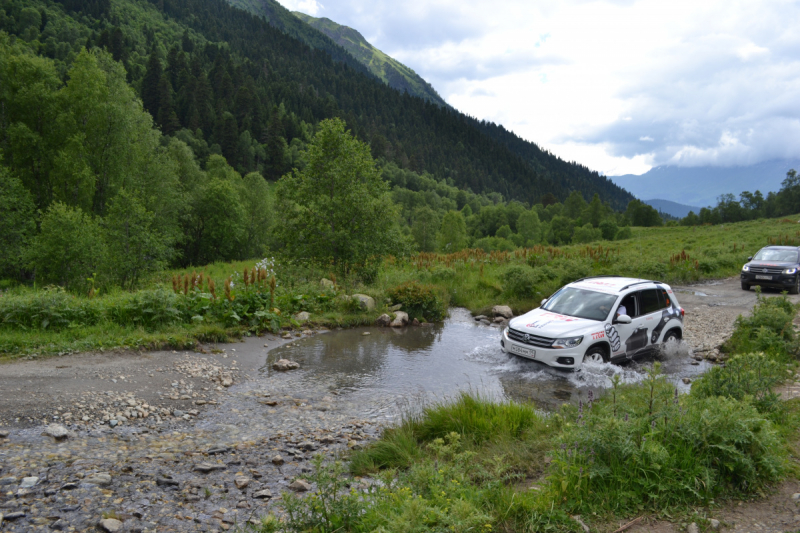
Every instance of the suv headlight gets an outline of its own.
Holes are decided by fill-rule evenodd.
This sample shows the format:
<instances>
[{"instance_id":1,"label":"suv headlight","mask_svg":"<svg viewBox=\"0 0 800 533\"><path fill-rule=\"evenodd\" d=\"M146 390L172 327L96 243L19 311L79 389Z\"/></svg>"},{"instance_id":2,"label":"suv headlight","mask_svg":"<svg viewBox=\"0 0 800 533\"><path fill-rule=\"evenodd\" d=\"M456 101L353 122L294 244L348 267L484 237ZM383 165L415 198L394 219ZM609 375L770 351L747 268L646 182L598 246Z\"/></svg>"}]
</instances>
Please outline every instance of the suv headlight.
<instances>
[{"instance_id":1,"label":"suv headlight","mask_svg":"<svg viewBox=\"0 0 800 533\"><path fill-rule=\"evenodd\" d=\"M788 268L790 269L785 269L783 272L783 274L790 274L788 275L794 274L797 272L797 268Z\"/></svg>"},{"instance_id":2,"label":"suv headlight","mask_svg":"<svg viewBox=\"0 0 800 533\"><path fill-rule=\"evenodd\" d=\"M572 348L576 347L581 344L584 336L579 336L575 337L558 339L553 343L552 348L561 349Z\"/></svg>"},{"instance_id":3,"label":"suv headlight","mask_svg":"<svg viewBox=\"0 0 800 533\"><path fill-rule=\"evenodd\" d=\"M750 268L749 265L745 265L742 267L742 271L745 272L749 272Z\"/></svg>"}]
</instances>

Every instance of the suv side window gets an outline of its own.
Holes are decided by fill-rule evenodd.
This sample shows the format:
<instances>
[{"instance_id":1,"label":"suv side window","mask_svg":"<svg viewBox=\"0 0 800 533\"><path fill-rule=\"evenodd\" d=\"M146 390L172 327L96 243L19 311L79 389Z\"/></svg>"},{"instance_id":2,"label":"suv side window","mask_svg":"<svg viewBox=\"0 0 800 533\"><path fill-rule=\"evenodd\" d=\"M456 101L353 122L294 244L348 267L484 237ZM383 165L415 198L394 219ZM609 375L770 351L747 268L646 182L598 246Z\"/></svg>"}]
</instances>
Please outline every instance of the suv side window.
<instances>
[{"instance_id":1,"label":"suv side window","mask_svg":"<svg viewBox=\"0 0 800 533\"><path fill-rule=\"evenodd\" d=\"M645 315L656 312L662 309L663 306L659 299L658 289L648 289L640 292L640 302L642 307L640 315Z\"/></svg>"},{"instance_id":2,"label":"suv side window","mask_svg":"<svg viewBox=\"0 0 800 533\"><path fill-rule=\"evenodd\" d=\"M637 316L636 297L636 293L630 293L623 298L620 303L620 307L624 306L629 317L633 318ZM618 306L617 313L619 309Z\"/></svg>"},{"instance_id":3,"label":"suv side window","mask_svg":"<svg viewBox=\"0 0 800 533\"><path fill-rule=\"evenodd\" d=\"M669 295L665 289L658 289L660 304L661 308L664 309L670 308L672 306L672 302Z\"/></svg>"}]
</instances>

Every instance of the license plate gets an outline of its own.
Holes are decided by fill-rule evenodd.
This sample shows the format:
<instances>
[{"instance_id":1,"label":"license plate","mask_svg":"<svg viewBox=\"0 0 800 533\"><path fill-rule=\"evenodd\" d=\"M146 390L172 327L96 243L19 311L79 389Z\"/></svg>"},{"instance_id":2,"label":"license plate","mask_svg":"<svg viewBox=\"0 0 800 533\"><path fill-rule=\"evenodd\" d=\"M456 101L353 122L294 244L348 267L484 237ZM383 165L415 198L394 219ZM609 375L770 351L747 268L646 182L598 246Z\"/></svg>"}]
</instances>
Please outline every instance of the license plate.
<instances>
[{"instance_id":1,"label":"license plate","mask_svg":"<svg viewBox=\"0 0 800 533\"><path fill-rule=\"evenodd\" d=\"M535 358L535 354L536 354L535 350L515 345L509 343L509 352L522 356L531 358Z\"/></svg>"},{"instance_id":2,"label":"license plate","mask_svg":"<svg viewBox=\"0 0 800 533\"><path fill-rule=\"evenodd\" d=\"M758 280L772 280L772 276L761 275L757 275L754 277Z\"/></svg>"}]
</instances>

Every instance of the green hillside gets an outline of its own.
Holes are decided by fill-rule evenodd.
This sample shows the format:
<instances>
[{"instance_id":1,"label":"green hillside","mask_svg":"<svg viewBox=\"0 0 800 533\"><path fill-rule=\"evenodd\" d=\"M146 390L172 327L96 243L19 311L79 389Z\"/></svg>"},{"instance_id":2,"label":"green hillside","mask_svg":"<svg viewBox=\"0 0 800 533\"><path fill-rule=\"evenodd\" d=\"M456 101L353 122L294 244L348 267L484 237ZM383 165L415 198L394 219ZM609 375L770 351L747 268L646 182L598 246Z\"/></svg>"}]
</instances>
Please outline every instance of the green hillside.
<instances>
[{"instance_id":1,"label":"green hillside","mask_svg":"<svg viewBox=\"0 0 800 533\"><path fill-rule=\"evenodd\" d=\"M300 19L329 37L355 57L360 62L368 67L371 72L391 87L428 100L443 106L447 105L431 85L409 68L376 48L363 37L357 30L339 24L326 18L317 18L298 12L292 12ZM232 0L234 4L246 2L248 0Z\"/></svg>"}]
</instances>

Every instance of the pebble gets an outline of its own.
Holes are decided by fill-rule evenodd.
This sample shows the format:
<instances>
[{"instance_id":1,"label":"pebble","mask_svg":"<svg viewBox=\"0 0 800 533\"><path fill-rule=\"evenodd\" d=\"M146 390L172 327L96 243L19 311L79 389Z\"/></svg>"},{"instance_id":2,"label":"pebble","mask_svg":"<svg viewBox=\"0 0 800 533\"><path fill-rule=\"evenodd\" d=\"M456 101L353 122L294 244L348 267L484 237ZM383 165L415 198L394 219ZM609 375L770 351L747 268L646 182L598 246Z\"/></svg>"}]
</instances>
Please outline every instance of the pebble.
<instances>
[{"instance_id":1,"label":"pebble","mask_svg":"<svg viewBox=\"0 0 800 533\"><path fill-rule=\"evenodd\" d=\"M235 477L234 482L236 487L241 490L246 489L249 485L251 480L249 478L243 477Z\"/></svg>"},{"instance_id":2,"label":"pebble","mask_svg":"<svg viewBox=\"0 0 800 533\"><path fill-rule=\"evenodd\" d=\"M258 491L254 493L253 492L253 497L257 499L270 499L272 498L272 494L270 490L268 489L263 489L265 490Z\"/></svg>"},{"instance_id":3,"label":"pebble","mask_svg":"<svg viewBox=\"0 0 800 533\"><path fill-rule=\"evenodd\" d=\"M719 520L715 519L710 519L709 521L711 529L714 530L719 530L720 526L721 525Z\"/></svg>"},{"instance_id":4,"label":"pebble","mask_svg":"<svg viewBox=\"0 0 800 533\"><path fill-rule=\"evenodd\" d=\"M225 470L227 465L218 464L202 463L194 466L193 470L203 473L207 473L212 472L218 470Z\"/></svg>"},{"instance_id":5,"label":"pebble","mask_svg":"<svg viewBox=\"0 0 800 533\"><path fill-rule=\"evenodd\" d=\"M283 465L285 461L284 460L280 455L274 455L276 456L272 457L271 462L275 465L279 465L277 466Z\"/></svg>"},{"instance_id":6,"label":"pebble","mask_svg":"<svg viewBox=\"0 0 800 533\"><path fill-rule=\"evenodd\" d=\"M103 531L110 533L115 533L120 531L123 527L123 523L116 519L110 518L100 520L99 525Z\"/></svg>"},{"instance_id":7,"label":"pebble","mask_svg":"<svg viewBox=\"0 0 800 533\"><path fill-rule=\"evenodd\" d=\"M21 484L20 483L20 488L25 489L31 488L33 487L38 483L39 479L38 477L25 477L24 479L23 477Z\"/></svg>"},{"instance_id":8,"label":"pebble","mask_svg":"<svg viewBox=\"0 0 800 533\"><path fill-rule=\"evenodd\" d=\"M291 483L288 487L291 490L297 492L306 492L312 490L312 486L306 481L301 479L297 479Z\"/></svg>"},{"instance_id":9,"label":"pebble","mask_svg":"<svg viewBox=\"0 0 800 533\"><path fill-rule=\"evenodd\" d=\"M285 359L280 359L272 365L272 369L279 371L286 371L296 369L300 367L299 363Z\"/></svg>"},{"instance_id":10,"label":"pebble","mask_svg":"<svg viewBox=\"0 0 800 533\"><path fill-rule=\"evenodd\" d=\"M70 432L62 425L58 424L50 424L44 429L43 435L48 436L53 438L57 441L65 440L70 436Z\"/></svg>"},{"instance_id":11,"label":"pebble","mask_svg":"<svg viewBox=\"0 0 800 533\"><path fill-rule=\"evenodd\" d=\"M82 483L102 486L111 485L112 477L106 473L98 473L92 475L89 477L84 479Z\"/></svg>"},{"instance_id":12,"label":"pebble","mask_svg":"<svg viewBox=\"0 0 800 533\"><path fill-rule=\"evenodd\" d=\"M699 530L697 524L693 522L694 523L689 524L686 531L688 533L699 533Z\"/></svg>"}]
</instances>

